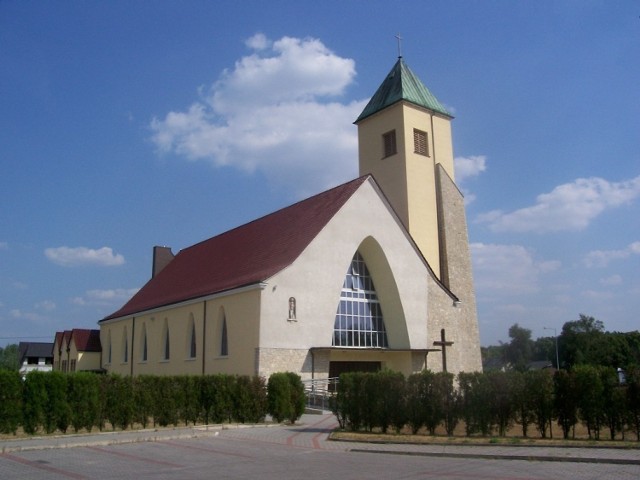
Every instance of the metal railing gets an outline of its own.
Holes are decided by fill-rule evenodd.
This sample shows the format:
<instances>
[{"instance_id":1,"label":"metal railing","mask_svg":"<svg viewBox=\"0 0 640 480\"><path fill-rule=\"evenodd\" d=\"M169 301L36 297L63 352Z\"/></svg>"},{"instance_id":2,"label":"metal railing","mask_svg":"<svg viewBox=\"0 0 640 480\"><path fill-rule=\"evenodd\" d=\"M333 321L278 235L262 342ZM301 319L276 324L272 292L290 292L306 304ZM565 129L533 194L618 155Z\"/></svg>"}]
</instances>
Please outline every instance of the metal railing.
<instances>
[{"instance_id":1,"label":"metal railing","mask_svg":"<svg viewBox=\"0 0 640 480\"><path fill-rule=\"evenodd\" d=\"M338 377L331 378L326 378L307 380L303 380L307 402L307 408L318 409L327 411L331 410L331 406L330 401L336 391L336 387L338 382Z\"/></svg>"}]
</instances>

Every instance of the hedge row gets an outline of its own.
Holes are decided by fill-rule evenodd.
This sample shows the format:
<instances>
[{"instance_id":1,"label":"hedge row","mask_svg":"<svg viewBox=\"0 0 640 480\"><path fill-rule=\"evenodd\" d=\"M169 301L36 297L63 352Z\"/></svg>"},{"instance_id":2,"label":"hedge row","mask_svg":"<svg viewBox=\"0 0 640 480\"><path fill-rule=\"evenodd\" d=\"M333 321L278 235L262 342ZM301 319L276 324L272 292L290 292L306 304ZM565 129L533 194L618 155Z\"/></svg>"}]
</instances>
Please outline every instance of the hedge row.
<instances>
[{"instance_id":1,"label":"hedge row","mask_svg":"<svg viewBox=\"0 0 640 480\"><path fill-rule=\"evenodd\" d=\"M82 429L89 431L96 427L102 431L108 423L114 429L127 429L135 423L144 427L202 423L247 422L254 423L263 421L268 412L276 419L295 422L304 411L304 402L300 411L300 398L304 399L304 388L297 374L275 374L276 380L269 379L269 390L262 377L235 376L222 374L201 376L150 376L124 377L116 375L98 375L86 372L63 374L59 372L30 372L23 381L17 372L0 371L0 432L15 434L20 426L30 435L40 431L48 433L56 431L66 432L71 426L76 432ZM287 382L281 382L280 377L284 377Z\"/></svg>"},{"instance_id":2,"label":"hedge row","mask_svg":"<svg viewBox=\"0 0 640 480\"><path fill-rule=\"evenodd\" d=\"M527 437L532 427L536 429L541 437L553 436L552 426L554 422L560 426L565 439L573 436L578 421L586 426L590 438L600 439L601 430L608 429L611 440L619 435L624 439L625 431L632 431L640 442L640 367L629 368L626 373L626 383L620 385L616 370L603 367L579 366L570 371L561 370L552 375L549 371L461 373L456 377L448 372L436 373L427 371L404 378L403 374L387 371L372 373L348 373L341 375L332 408L338 419L341 428L356 431L378 429L385 433L390 427L398 432L407 427L415 434L424 428L432 436L440 426L448 435L452 435L457 425L463 420L466 435L505 436L508 430L516 424L520 425L522 436Z\"/></svg>"}]
</instances>

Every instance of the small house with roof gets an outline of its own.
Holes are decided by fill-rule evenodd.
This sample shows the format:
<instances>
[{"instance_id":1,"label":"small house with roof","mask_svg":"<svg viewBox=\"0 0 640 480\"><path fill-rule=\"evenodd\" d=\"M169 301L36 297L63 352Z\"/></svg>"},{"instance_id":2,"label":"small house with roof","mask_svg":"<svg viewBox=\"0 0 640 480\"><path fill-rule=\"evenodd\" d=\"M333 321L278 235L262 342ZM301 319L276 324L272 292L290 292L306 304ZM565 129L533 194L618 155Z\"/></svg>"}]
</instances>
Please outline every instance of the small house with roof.
<instances>
[{"instance_id":1,"label":"small house with roof","mask_svg":"<svg viewBox=\"0 0 640 480\"><path fill-rule=\"evenodd\" d=\"M78 371L101 371L101 357L102 351L100 341L100 331L93 329L73 329L60 332L56 332L53 347L53 360L54 370L66 373L70 373Z\"/></svg>"},{"instance_id":2,"label":"small house with roof","mask_svg":"<svg viewBox=\"0 0 640 480\"><path fill-rule=\"evenodd\" d=\"M52 370L53 358L53 343L37 342L20 342L18 346L18 358L20 367L19 372L23 376L32 371L42 371L47 372Z\"/></svg>"}]
</instances>

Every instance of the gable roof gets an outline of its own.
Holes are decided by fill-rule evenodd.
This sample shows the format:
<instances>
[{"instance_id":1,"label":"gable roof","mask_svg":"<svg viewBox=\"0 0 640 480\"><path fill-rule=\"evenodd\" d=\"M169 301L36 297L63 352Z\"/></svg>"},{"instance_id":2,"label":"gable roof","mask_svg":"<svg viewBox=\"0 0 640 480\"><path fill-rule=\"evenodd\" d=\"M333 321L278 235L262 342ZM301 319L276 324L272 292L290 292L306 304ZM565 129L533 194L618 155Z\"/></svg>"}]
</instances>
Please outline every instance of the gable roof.
<instances>
[{"instance_id":1,"label":"gable roof","mask_svg":"<svg viewBox=\"0 0 640 480\"><path fill-rule=\"evenodd\" d=\"M39 342L20 342L18 350L19 352L19 361L21 365L26 357L49 358L53 358L53 343Z\"/></svg>"},{"instance_id":2,"label":"gable roof","mask_svg":"<svg viewBox=\"0 0 640 480\"><path fill-rule=\"evenodd\" d=\"M96 329L73 329L55 333L55 341L52 345L52 349L57 347L59 351L67 351L72 340L74 341L77 351L82 352L101 352L100 331Z\"/></svg>"},{"instance_id":3,"label":"gable roof","mask_svg":"<svg viewBox=\"0 0 640 480\"><path fill-rule=\"evenodd\" d=\"M91 329L72 329L69 342L74 341L77 351L84 352L101 352L100 331Z\"/></svg>"},{"instance_id":4,"label":"gable roof","mask_svg":"<svg viewBox=\"0 0 640 480\"><path fill-rule=\"evenodd\" d=\"M179 252L169 264L138 291L121 309L106 317L100 322L182 302L262 282L292 264L295 260L353 194L371 176L367 175L351 181L187 248Z\"/></svg>"},{"instance_id":5,"label":"gable roof","mask_svg":"<svg viewBox=\"0 0 640 480\"><path fill-rule=\"evenodd\" d=\"M355 122L356 123L402 100L412 103L416 105L442 114L453 119L453 117L420 80L409 68L400 56L396 63Z\"/></svg>"}]
</instances>

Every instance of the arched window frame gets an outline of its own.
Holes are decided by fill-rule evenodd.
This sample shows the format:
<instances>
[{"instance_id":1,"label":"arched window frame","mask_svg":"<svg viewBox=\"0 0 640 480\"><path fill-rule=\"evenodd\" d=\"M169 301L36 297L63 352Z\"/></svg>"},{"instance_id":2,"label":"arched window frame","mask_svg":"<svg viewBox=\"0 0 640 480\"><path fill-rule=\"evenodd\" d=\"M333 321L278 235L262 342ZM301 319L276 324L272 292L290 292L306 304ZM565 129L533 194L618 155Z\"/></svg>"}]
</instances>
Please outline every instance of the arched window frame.
<instances>
[{"instance_id":1,"label":"arched window frame","mask_svg":"<svg viewBox=\"0 0 640 480\"><path fill-rule=\"evenodd\" d=\"M361 254L356 252L346 273L336 314L333 333L332 345L336 347L361 348L388 348L388 340L381 306L375 288L373 280Z\"/></svg>"}]
</instances>

